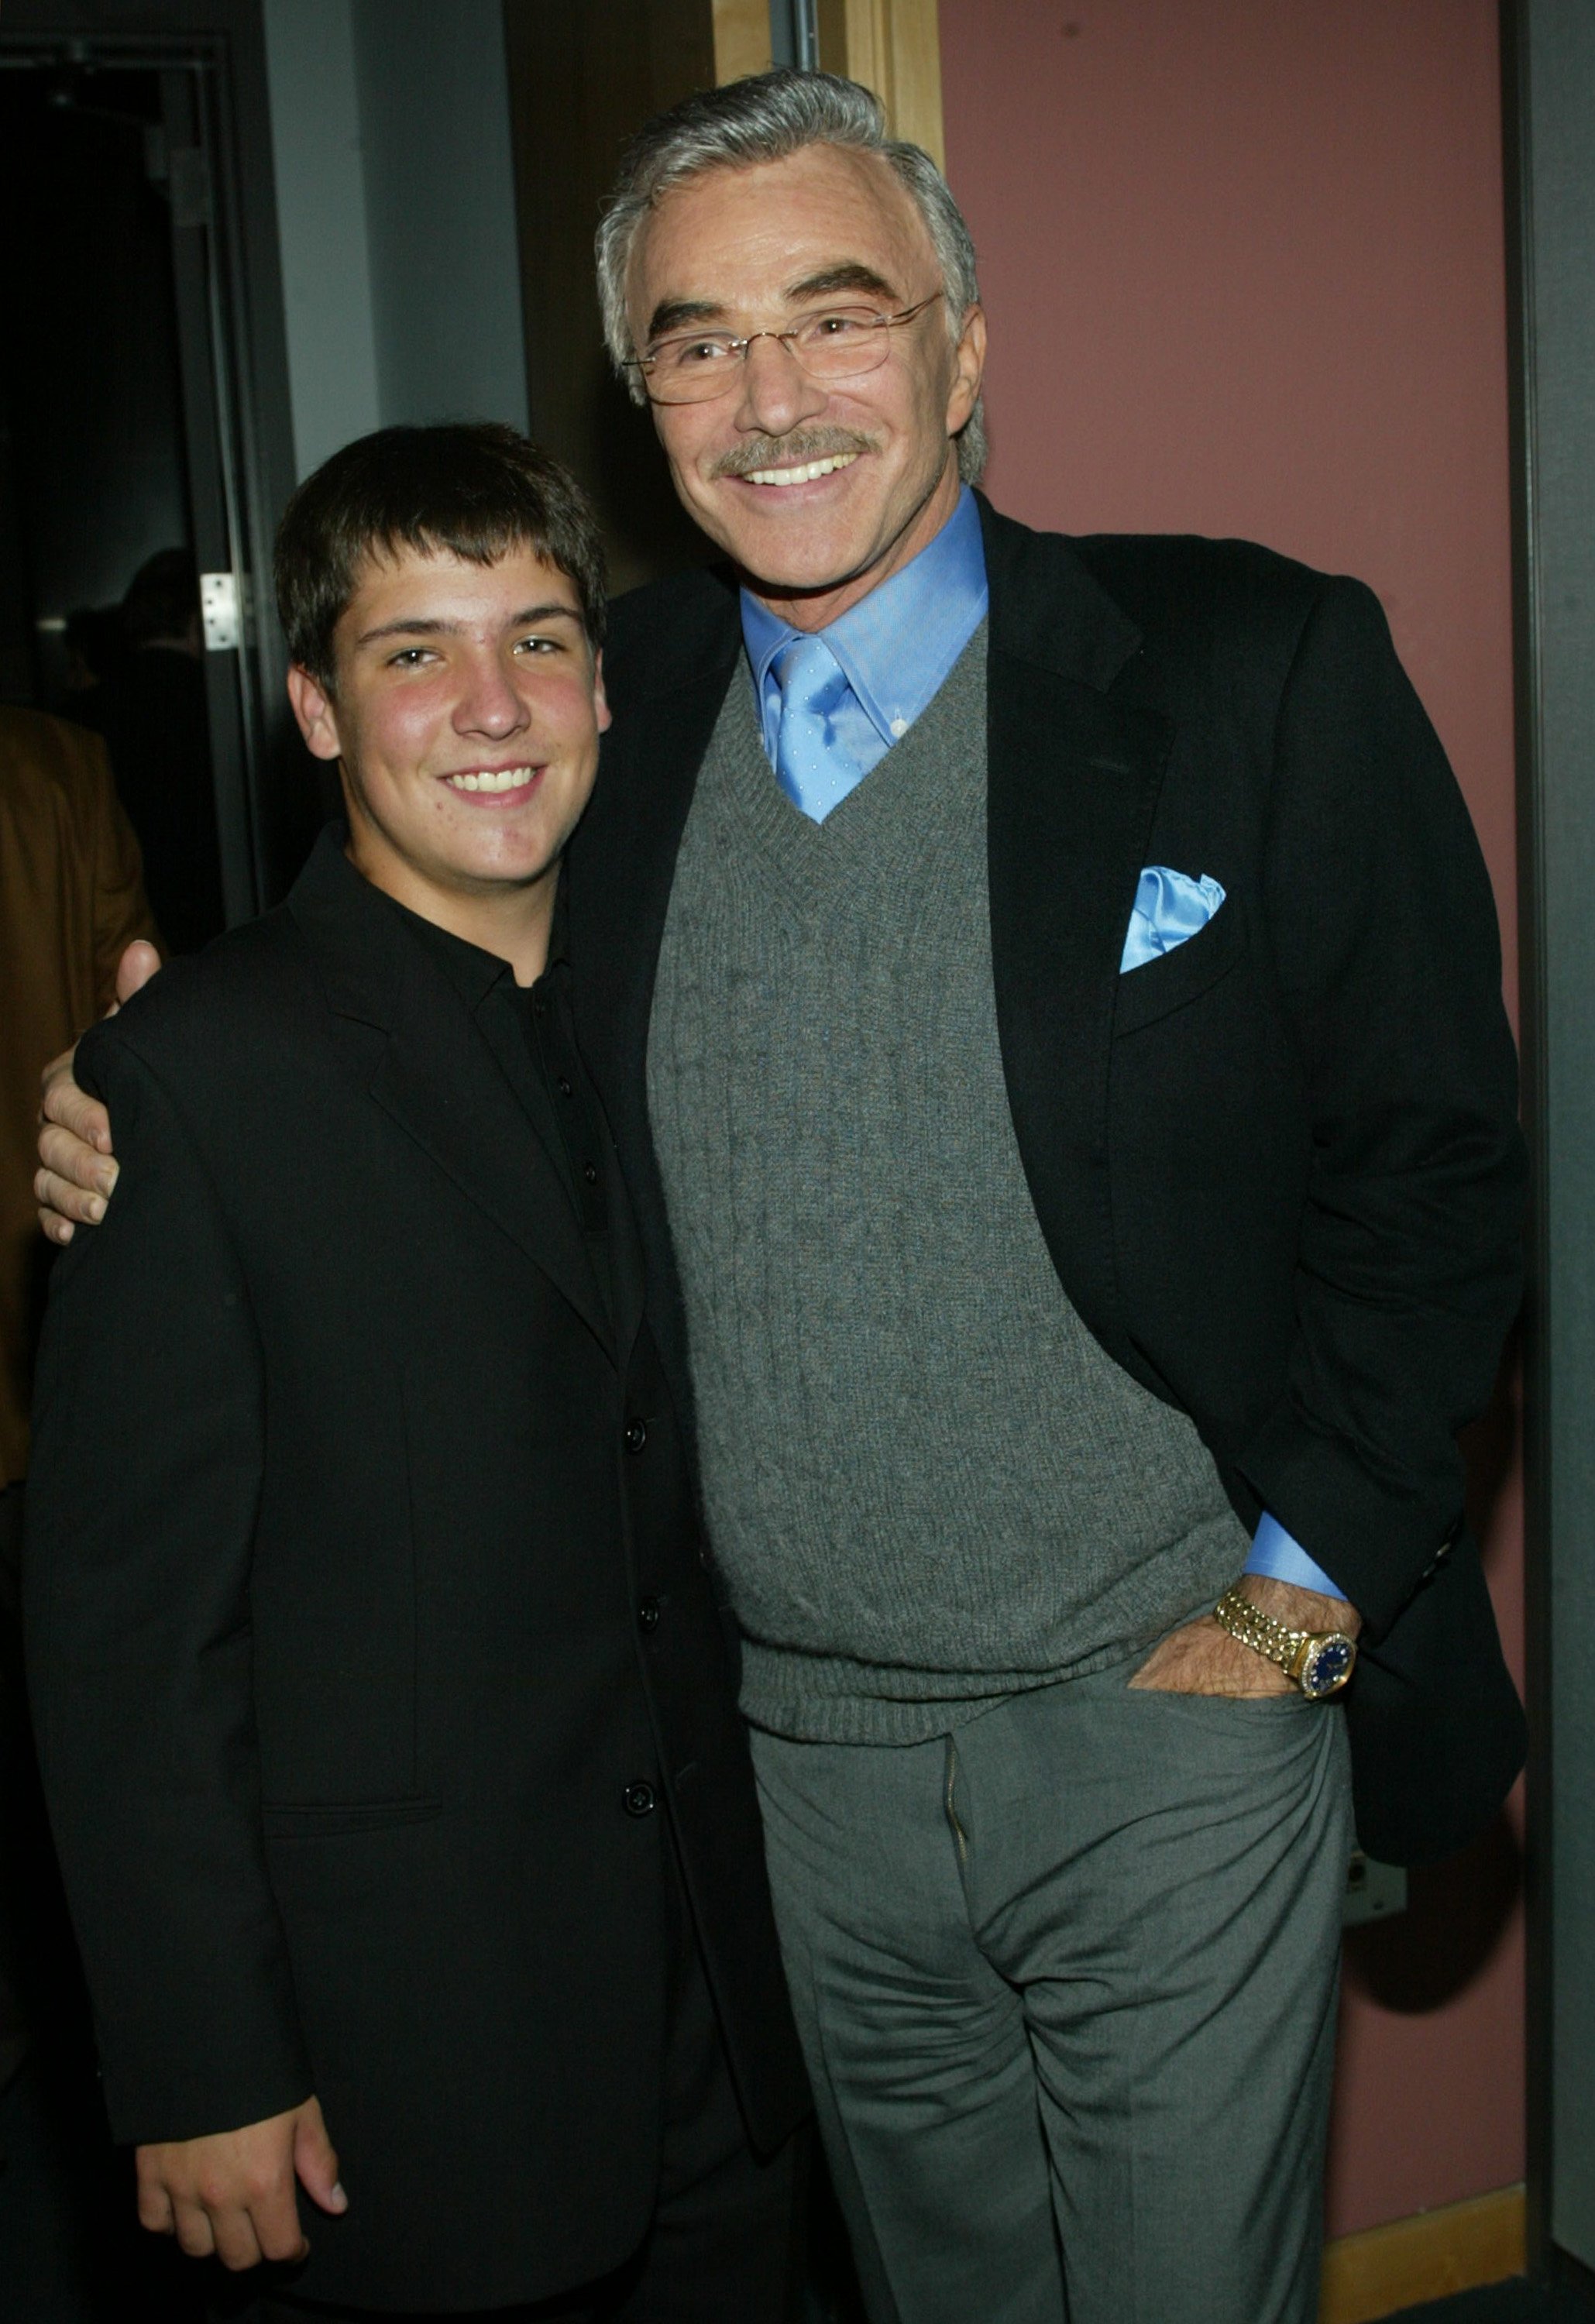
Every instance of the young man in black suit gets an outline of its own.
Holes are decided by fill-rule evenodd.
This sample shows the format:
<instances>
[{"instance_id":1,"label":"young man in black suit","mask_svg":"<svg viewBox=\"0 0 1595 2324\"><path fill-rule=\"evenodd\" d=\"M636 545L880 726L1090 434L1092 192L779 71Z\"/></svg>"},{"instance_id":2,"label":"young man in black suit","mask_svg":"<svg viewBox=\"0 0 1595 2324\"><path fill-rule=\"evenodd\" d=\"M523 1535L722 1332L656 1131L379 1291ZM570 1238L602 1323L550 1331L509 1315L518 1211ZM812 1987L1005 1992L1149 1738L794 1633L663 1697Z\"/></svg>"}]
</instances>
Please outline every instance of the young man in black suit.
<instances>
[{"instance_id":1,"label":"young man in black suit","mask_svg":"<svg viewBox=\"0 0 1595 2324\"><path fill-rule=\"evenodd\" d=\"M124 1199L57 1268L42 1355L26 1565L31 1664L46 1787L95 2005L113 2131L137 2146L140 2217L235 2270L277 2263L256 2313L502 2310L585 2318L783 2317L801 2083L769 1915L754 1795L670 1392L653 1349L639 1251L608 1130L575 1041L558 897L562 854L592 788L604 708L603 563L586 504L565 474L506 429L392 429L346 448L299 490L277 555L294 711L310 750L340 766L349 826L326 834L285 907L172 970L82 1045L79 1075L114 1108L129 1177Z\"/></svg>"}]
</instances>

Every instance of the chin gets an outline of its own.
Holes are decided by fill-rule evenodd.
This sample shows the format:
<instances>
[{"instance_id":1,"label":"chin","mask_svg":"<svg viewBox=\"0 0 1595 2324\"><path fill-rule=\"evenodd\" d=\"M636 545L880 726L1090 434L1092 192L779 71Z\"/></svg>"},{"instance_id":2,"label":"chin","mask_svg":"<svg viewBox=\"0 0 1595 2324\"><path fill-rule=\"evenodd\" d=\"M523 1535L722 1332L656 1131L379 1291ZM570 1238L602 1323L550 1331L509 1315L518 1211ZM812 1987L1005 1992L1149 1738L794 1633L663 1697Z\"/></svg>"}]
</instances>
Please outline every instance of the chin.
<instances>
[{"instance_id":1,"label":"chin","mask_svg":"<svg viewBox=\"0 0 1595 2324\"><path fill-rule=\"evenodd\" d=\"M484 851L463 851L442 868L449 878L470 884L484 886L523 884L535 879L548 867L551 852L546 844L516 846Z\"/></svg>"},{"instance_id":2,"label":"chin","mask_svg":"<svg viewBox=\"0 0 1595 2324\"><path fill-rule=\"evenodd\" d=\"M803 530L802 512L795 510L784 522L779 511L759 525L739 528L743 538L728 540L726 546L733 559L774 590L816 591L838 587L871 563L875 538L811 523Z\"/></svg>"},{"instance_id":3,"label":"chin","mask_svg":"<svg viewBox=\"0 0 1595 2324\"><path fill-rule=\"evenodd\" d=\"M793 556L799 561L831 567L848 556L850 544L866 543L876 536L883 518L880 508L863 509L851 494L845 503L841 493L818 501L798 487L789 493L767 488L757 500L744 497L732 486L730 502L718 498L695 512L702 527L733 556L741 558L742 544L790 538ZM802 546L806 538L815 543L811 551Z\"/></svg>"}]
</instances>

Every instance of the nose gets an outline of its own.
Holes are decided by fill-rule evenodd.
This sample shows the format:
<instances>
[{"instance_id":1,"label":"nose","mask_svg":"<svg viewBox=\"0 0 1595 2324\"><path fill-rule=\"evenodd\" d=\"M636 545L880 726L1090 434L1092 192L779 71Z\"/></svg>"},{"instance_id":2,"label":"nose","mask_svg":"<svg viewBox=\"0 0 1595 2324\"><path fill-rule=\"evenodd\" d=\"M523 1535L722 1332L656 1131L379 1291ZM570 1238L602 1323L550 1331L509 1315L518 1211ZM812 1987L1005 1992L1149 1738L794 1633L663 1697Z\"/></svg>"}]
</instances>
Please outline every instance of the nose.
<instances>
[{"instance_id":1,"label":"nose","mask_svg":"<svg viewBox=\"0 0 1595 2324\"><path fill-rule=\"evenodd\" d=\"M485 651L471 659L466 680L456 704L454 718L455 731L501 739L529 724L529 709L514 682L514 666L496 652Z\"/></svg>"},{"instance_id":2,"label":"nose","mask_svg":"<svg viewBox=\"0 0 1595 2324\"><path fill-rule=\"evenodd\" d=\"M779 437L816 416L828 402L828 390L805 374L789 346L772 334L761 334L749 342L742 363L736 421L742 429Z\"/></svg>"}]
</instances>

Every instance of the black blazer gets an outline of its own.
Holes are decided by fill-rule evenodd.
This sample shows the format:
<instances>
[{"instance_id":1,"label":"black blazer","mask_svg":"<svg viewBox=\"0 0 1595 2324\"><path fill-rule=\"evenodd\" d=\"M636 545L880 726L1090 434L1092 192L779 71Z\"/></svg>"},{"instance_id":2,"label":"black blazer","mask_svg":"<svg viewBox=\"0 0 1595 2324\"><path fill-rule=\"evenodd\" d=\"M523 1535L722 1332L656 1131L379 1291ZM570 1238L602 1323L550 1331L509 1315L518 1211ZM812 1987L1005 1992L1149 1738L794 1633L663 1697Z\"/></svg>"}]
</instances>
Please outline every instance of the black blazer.
<instances>
[{"instance_id":1,"label":"black blazer","mask_svg":"<svg viewBox=\"0 0 1595 2324\"><path fill-rule=\"evenodd\" d=\"M286 907L163 975L81 1048L79 1078L110 1104L124 1173L103 1230L77 1239L56 1269L42 1351L26 1561L31 1664L46 1786L94 2001L114 2134L124 2141L173 2140L247 2123L319 2095L351 2200L340 2221L307 2208L307 2293L358 2305L481 2309L538 2299L617 2265L643 2236L655 2192L672 1932L667 1802L735 2073L755 2137L773 2147L805 2106L764 1882L758 1817L724 1631L704 1566L672 1401L641 1318L641 1268L613 1167L617 1323L612 1331L558 1172L442 971L326 836Z\"/></svg>"},{"instance_id":2,"label":"black blazer","mask_svg":"<svg viewBox=\"0 0 1595 2324\"><path fill-rule=\"evenodd\" d=\"M1365 1617L1367 1646L1348 1702L1360 1839L1376 1856L1410 1862L1459 1847L1497 1809L1523 1758L1525 1728L1464 1516L1457 1430L1486 1403L1518 1292L1524 1171L1492 895L1464 806L1370 592L1244 543L1153 537L1067 540L1009 521L981 503L990 583L988 866L998 1021L1011 1112L1038 1219L1066 1294L1107 1351L1144 1385L1192 1416L1249 1527L1266 1506L1308 1546ZM737 598L725 576L705 571L640 592L616 605L605 673L614 719L598 788L573 853L570 895L584 1047L602 1085L644 1234L658 1338L685 1409L684 1323L645 1102L646 1030L674 863L700 762L741 649ZM1118 964L1141 869L1151 862L1217 878L1227 899L1207 927L1175 952L1122 976Z\"/></svg>"}]
</instances>

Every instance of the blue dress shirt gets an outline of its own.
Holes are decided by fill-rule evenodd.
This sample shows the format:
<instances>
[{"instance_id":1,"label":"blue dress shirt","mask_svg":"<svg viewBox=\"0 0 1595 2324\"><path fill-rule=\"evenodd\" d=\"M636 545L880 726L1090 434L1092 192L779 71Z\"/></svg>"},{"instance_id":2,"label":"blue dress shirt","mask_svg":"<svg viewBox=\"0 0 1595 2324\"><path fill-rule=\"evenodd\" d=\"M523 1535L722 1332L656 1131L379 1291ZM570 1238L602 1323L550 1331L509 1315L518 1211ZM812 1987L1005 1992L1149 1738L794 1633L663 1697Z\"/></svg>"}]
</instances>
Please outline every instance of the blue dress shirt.
<instances>
[{"instance_id":1,"label":"blue dress shirt","mask_svg":"<svg viewBox=\"0 0 1595 2324\"><path fill-rule=\"evenodd\" d=\"M978 506L966 485L945 525L913 559L820 632L847 681L847 690L826 720L839 770L812 806L812 819L819 823L872 770L934 699L988 610L989 594ZM1206 915L1186 908L1186 892L1200 883L1175 881L1158 866L1157 880L1143 876L1120 965L1127 973L1194 933ZM780 715L780 686L773 666L785 650L804 636L745 588L740 593L742 633L760 709L764 748L774 768ZM1245 1569L1335 1598L1342 1593L1295 1539L1267 1512L1258 1526Z\"/></svg>"},{"instance_id":2,"label":"blue dress shirt","mask_svg":"<svg viewBox=\"0 0 1595 2324\"><path fill-rule=\"evenodd\" d=\"M978 507L967 485L945 525L915 558L818 633L848 680L847 693L828 721L838 753L851 764L853 783L870 772L934 699L988 610L988 588ZM744 588L741 599L742 632L759 703L765 749L774 767L781 695L773 665L784 650L803 636ZM834 787L814 820L821 822L846 792Z\"/></svg>"}]
</instances>

